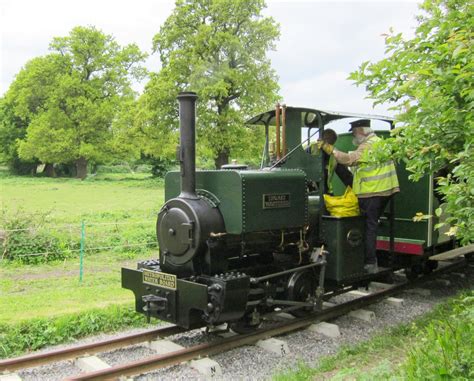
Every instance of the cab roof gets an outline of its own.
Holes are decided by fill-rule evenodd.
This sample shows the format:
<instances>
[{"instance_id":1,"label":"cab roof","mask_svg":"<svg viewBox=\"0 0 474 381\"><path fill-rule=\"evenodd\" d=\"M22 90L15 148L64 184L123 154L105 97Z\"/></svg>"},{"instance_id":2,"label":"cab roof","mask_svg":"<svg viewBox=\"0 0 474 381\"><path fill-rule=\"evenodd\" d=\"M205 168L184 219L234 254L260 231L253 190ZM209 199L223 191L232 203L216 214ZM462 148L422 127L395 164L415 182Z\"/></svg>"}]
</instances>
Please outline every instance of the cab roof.
<instances>
[{"instance_id":1,"label":"cab roof","mask_svg":"<svg viewBox=\"0 0 474 381\"><path fill-rule=\"evenodd\" d=\"M348 112L342 112L308 108L300 107L294 107L286 106L286 111L290 110L302 113L302 120L305 126L310 127L318 127L318 120L320 119L323 125L325 125L332 121L347 118L370 119L380 120L391 123L395 118L381 115L352 113ZM246 124L255 125L259 124L268 125L275 125L275 109L273 109L258 115L257 115L246 121Z\"/></svg>"}]
</instances>

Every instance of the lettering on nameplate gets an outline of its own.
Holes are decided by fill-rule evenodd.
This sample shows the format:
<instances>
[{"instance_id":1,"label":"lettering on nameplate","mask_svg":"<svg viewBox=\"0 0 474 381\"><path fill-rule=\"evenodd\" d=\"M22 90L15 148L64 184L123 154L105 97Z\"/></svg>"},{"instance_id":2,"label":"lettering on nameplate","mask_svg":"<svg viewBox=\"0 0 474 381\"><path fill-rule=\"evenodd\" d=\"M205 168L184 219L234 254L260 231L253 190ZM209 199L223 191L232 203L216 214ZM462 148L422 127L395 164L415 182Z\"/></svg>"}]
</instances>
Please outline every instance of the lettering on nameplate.
<instances>
[{"instance_id":1,"label":"lettering on nameplate","mask_svg":"<svg viewBox=\"0 0 474 381\"><path fill-rule=\"evenodd\" d=\"M284 194L263 194L263 209L283 208L287 208L290 207L290 196L289 192Z\"/></svg>"},{"instance_id":2,"label":"lettering on nameplate","mask_svg":"<svg viewBox=\"0 0 474 381\"><path fill-rule=\"evenodd\" d=\"M149 284L162 287L171 289L176 290L177 286L177 279L176 275L153 271L144 269L143 272L143 282Z\"/></svg>"}]
</instances>

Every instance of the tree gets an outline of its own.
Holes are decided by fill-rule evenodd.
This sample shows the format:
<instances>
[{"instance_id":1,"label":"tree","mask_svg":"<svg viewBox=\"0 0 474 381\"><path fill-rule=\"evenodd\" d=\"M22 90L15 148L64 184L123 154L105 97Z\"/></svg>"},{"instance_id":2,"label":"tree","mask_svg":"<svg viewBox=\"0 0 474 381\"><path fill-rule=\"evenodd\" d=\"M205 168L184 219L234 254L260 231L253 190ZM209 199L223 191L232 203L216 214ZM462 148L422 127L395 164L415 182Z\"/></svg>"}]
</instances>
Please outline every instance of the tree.
<instances>
[{"instance_id":1,"label":"tree","mask_svg":"<svg viewBox=\"0 0 474 381\"><path fill-rule=\"evenodd\" d=\"M28 126L35 117L37 115L43 112L47 106L47 102L49 95L54 91L59 73L63 72L68 69L65 66L66 62L58 55L51 55L44 57L38 57L31 60L24 67L17 75L14 81L1 101L0 108L0 145L3 161L8 163L12 171L19 174L33 172L38 164L38 160L32 157L25 161L20 158L18 154L18 146L17 141L25 138Z\"/></svg>"},{"instance_id":2,"label":"tree","mask_svg":"<svg viewBox=\"0 0 474 381\"><path fill-rule=\"evenodd\" d=\"M275 74L266 55L267 51L274 48L274 42L279 36L278 26L271 17L263 17L261 13L265 5L264 0L176 0L176 7L153 40L154 51L159 52L162 65L161 72L152 75L140 103L143 108L137 120L139 127L151 144L146 145L145 152L160 156L174 156L177 139L177 115L176 96L181 91L194 91L198 93L198 137L199 141L198 154L207 151L211 151L217 168L228 162L230 154L238 157L257 153L256 140L263 142L262 132L244 128L243 123L246 117L267 109L277 100L278 87Z\"/></svg>"},{"instance_id":3,"label":"tree","mask_svg":"<svg viewBox=\"0 0 474 381\"><path fill-rule=\"evenodd\" d=\"M423 13L417 18L419 24L412 39L407 40L392 31L385 38L387 58L375 63L364 62L350 77L359 85L364 84L375 104L389 102L396 113L397 126L391 138L384 140L378 155L384 150L393 151L397 158L405 161L415 180L427 173L438 174L439 190L447 204L446 211L450 216L447 221L451 226L450 232L460 238L464 245L474 241L474 158L472 154L474 146L473 106L474 102L473 70L474 66L474 8L471 2L463 0L426 0L420 7Z\"/></svg>"},{"instance_id":4,"label":"tree","mask_svg":"<svg viewBox=\"0 0 474 381\"><path fill-rule=\"evenodd\" d=\"M45 163L74 163L77 169L77 177L84 178L87 174L88 162L102 162L124 153L124 147L119 145L113 123L117 114L125 103L133 101L134 94L131 88L131 80L143 78L145 71L138 65L145 57L134 43L121 48L112 36L105 34L93 27L75 27L68 36L54 38L49 48L54 52L42 59L49 63L59 61L58 71L50 78L30 70L28 64L25 70L26 82L16 80L14 86L19 88L18 103L28 109L32 89L26 83L33 83L33 89L41 88L43 82L52 83L44 91L41 107L30 110L26 137L20 139L18 149L20 157L24 159L36 158Z\"/></svg>"}]
</instances>

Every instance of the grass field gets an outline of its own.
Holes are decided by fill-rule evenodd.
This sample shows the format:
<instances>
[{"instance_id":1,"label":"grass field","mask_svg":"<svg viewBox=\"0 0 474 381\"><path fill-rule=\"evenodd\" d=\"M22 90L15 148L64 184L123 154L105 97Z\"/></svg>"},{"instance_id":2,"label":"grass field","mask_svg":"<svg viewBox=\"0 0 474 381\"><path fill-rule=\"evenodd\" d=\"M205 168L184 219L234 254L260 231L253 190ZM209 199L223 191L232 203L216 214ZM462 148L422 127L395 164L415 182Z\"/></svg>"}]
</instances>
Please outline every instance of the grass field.
<instances>
[{"instance_id":1,"label":"grass field","mask_svg":"<svg viewBox=\"0 0 474 381\"><path fill-rule=\"evenodd\" d=\"M76 179L62 178L26 177L8 176L4 171L0 171L0 208L10 213L23 209L33 212L48 213L52 221L65 223L76 222L84 218L95 220L106 220L111 216L126 212L137 216L150 215L158 210L163 202L163 182L159 179L153 179L147 174L103 174L81 181Z\"/></svg>"},{"instance_id":2,"label":"grass field","mask_svg":"<svg viewBox=\"0 0 474 381\"><path fill-rule=\"evenodd\" d=\"M129 259L117 253L101 253L85 258L84 276L82 283L79 283L79 262L72 259L65 262L36 265L8 266L0 266L0 324L24 321L32 318L53 317L86 311L90 309L104 307L112 305L133 305L133 292L121 288L120 272L122 266L134 267L137 259Z\"/></svg>"},{"instance_id":3,"label":"grass field","mask_svg":"<svg viewBox=\"0 0 474 381\"><path fill-rule=\"evenodd\" d=\"M47 215L46 229L61 231L61 224L73 224L75 237L80 231L80 221L84 219L89 222L103 223L108 227L107 222L122 223L107 230L87 231L87 244L95 239L96 245L110 245L97 240L107 238L115 244L121 244L120 238L127 235L140 237L142 231L146 230L146 240L153 239L156 213L163 202L163 181L150 178L144 174L104 174L82 181L75 179L62 178L22 177L10 176L1 170L0 175L0 206L3 212L10 215L21 213L34 213ZM84 275L83 282L79 284L79 259L77 254L62 261L32 265L22 265L4 260L0 262L0 323L24 321L34 317L52 317L84 311L113 304L133 304L133 295L130 291L121 289L120 270L122 266L134 266L138 259L156 257L156 248L136 252L124 250L119 251L103 250L86 251L84 262ZM140 224L133 223L141 220Z\"/></svg>"}]
</instances>

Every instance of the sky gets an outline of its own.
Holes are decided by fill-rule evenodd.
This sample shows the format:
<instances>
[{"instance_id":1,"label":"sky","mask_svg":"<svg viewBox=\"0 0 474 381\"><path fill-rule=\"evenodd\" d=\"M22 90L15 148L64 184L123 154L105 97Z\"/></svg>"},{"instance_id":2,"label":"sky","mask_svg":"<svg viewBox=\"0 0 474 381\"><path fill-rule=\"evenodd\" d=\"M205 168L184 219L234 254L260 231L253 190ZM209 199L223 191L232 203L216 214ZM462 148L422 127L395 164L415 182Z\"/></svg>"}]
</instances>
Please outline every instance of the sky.
<instances>
[{"instance_id":1,"label":"sky","mask_svg":"<svg viewBox=\"0 0 474 381\"><path fill-rule=\"evenodd\" d=\"M275 50L268 53L279 78L280 94L288 106L301 106L359 113L373 113L389 115L388 106L379 106L374 109L364 89L357 87L346 77L364 61L376 61L384 57L384 33L388 32L390 27L408 37L412 36L416 25L415 15L419 13L418 0L390 1L383 0L345 1L334 0L330 1L313 0L299 1L268 0L264 14L272 17L280 24L281 34ZM120 45L135 43L144 51L151 53L152 39L173 9L175 1L159 0L0 0L0 67L1 71L0 86L0 96L5 93L16 75L28 60L38 56L48 54L48 47L53 37L66 36L73 27L93 25L107 34L112 34ZM157 54L151 54L146 63L147 68L154 71L159 70L159 58ZM140 90L144 84L137 84L136 88Z\"/></svg>"}]
</instances>

